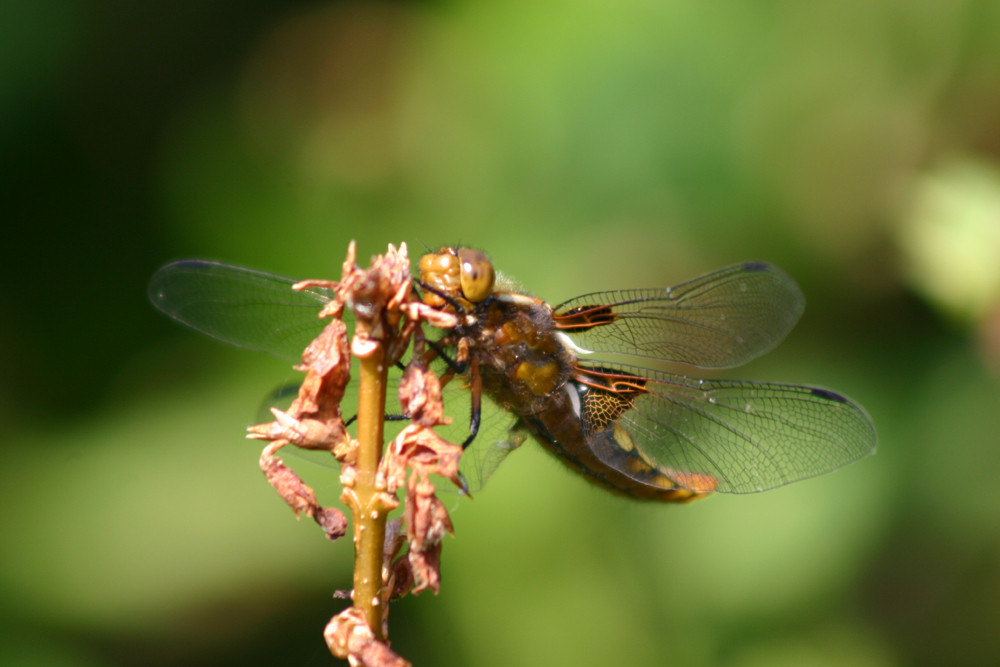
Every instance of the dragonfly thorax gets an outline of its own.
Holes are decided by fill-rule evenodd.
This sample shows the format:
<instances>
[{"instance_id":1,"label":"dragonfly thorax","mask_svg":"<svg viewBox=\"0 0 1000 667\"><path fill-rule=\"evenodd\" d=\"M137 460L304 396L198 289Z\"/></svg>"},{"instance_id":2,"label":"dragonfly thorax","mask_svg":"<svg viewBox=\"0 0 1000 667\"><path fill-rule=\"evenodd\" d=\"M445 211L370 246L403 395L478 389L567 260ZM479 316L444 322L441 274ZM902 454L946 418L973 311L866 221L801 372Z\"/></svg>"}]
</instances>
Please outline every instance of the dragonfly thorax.
<instances>
[{"instance_id":1,"label":"dragonfly thorax","mask_svg":"<svg viewBox=\"0 0 1000 667\"><path fill-rule=\"evenodd\" d=\"M540 301L528 298L506 299L504 294L499 294L476 307L474 324L462 328L470 344L470 353L477 359L485 392L502 406L520 414L537 412L547 407L552 395L570 379L575 359L558 337L550 306Z\"/></svg>"}]
</instances>

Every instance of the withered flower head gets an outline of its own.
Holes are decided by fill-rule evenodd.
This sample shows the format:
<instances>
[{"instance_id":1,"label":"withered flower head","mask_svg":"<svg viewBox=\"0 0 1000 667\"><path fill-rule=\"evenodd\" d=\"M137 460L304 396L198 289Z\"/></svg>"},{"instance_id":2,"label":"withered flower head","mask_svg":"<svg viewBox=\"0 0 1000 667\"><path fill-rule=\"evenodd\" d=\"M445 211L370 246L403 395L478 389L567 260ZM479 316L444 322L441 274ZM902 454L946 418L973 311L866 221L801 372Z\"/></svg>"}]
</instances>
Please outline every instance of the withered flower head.
<instances>
[{"instance_id":1,"label":"withered flower head","mask_svg":"<svg viewBox=\"0 0 1000 667\"><path fill-rule=\"evenodd\" d=\"M334 295L319 315L331 319L322 333L304 351L299 369L307 374L289 410L272 409L275 421L248 428L248 437L273 441L263 451L260 464L269 482L296 513L312 517L331 539L346 534L346 518L339 510L320 507L312 489L278 459L276 453L286 445L330 451L341 464L342 499L353 514L356 557L353 606L332 619L324 635L332 652L356 665L407 665L386 644L388 601L408 591L439 590L442 539L454 530L444 506L436 497L431 475L442 476L464 489L458 466L462 448L439 437L432 428L449 423L442 400L441 381L428 367L423 352L423 326L456 326L456 316L422 302L413 292L405 245L374 259L368 270L354 265L355 249L352 243L339 282L312 280L296 283L295 289L323 287ZM386 368L402 358L416 339L398 391L403 413L411 419L381 456ZM358 410L358 440L353 439L344 426L340 405L349 378L352 355L361 361L361 396L371 396L372 385L382 394L380 413L372 419L363 397ZM396 520L386 530L386 515L399 505L394 493L405 488L403 521ZM350 346L342 316L345 309L353 311L356 326ZM374 458L366 447L377 446ZM378 435L371 442L373 426ZM405 556L396 557L408 545Z\"/></svg>"}]
</instances>

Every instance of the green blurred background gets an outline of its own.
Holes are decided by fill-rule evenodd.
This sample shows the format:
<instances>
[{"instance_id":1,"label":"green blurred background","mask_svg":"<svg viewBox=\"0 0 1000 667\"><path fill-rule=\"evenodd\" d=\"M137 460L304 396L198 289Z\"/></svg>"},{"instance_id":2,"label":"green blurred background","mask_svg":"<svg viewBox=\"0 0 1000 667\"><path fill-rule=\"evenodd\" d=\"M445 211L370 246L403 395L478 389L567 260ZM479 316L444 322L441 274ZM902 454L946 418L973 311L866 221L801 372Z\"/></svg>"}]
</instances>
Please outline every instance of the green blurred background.
<instances>
[{"instance_id":1,"label":"green blurred background","mask_svg":"<svg viewBox=\"0 0 1000 667\"><path fill-rule=\"evenodd\" d=\"M683 507L630 503L593 488L532 446L512 455L481 494L452 512L457 535L445 543L442 594L407 598L392 607L393 647L419 665L871 665L1000 663L1000 390L1000 2L739 3L654 0L382 3L14 0L0 8L0 123L4 231L0 272L0 407L4 445L0 513L0 663L68 665L329 664L320 629L342 605L331 592L350 586L351 542L328 543L311 522L296 522L257 470L258 446L241 438L265 394L296 374L278 360L222 346L171 323L147 303L144 285L157 266L178 257L208 257L298 277L337 277L347 241L356 238L363 258L405 240L413 251L456 242L481 247L531 291L554 302L591 290L667 285L744 258L776 261L799 280L810 302L802 323L779 349L733 376L834 386L866 405L880 432L880 454L837 473L760 495L715 497ZM308 476L329 502L336 497L335 474L309 469Z\"/></svg>"}]
</instances>

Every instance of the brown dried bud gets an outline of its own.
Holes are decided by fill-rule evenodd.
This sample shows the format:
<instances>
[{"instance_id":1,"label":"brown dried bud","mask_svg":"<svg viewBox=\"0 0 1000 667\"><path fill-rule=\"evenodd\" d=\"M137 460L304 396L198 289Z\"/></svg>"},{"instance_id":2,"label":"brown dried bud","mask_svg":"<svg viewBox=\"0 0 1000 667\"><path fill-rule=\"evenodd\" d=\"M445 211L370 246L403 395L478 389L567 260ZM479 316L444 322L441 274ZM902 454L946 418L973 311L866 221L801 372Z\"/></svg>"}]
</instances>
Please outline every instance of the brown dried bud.
<instances>
[{"instance_id":1,"label":"brown dried bud","mask_svg":"<svg viewBox=\"0 0 1000 667\"><path fill-rule=\"evenodd\" d=\"M449 479L460 488L464 488L464 484L459 472L459 460L462 453L461 446L450 443L439 436L431 429L415 424L410 424L401 431L388 449L382 463L388 490L391 492L402 486L407 465L423 477L433 474Z\"/></svg>"},{"instance_id":2,"label":"brown dried bud","mask_svg":"<svg viewBox=\"0 0 1000 667\"><path fill-rule=\"evenodd\" d=\"M412 585L410 592L415 595L429 589L438 594L440 590L440 562L442 547L442 543L438 543L421 550L411 549L408 554L409 571L412 577Z\"/></svg>"},{"instance_id":3,"label":"brown dried bud","mask_svg":"<svg viewBox=\"0 0 1000 667\"><path fill-rule=\"evenodd\" d=\"M424 426L433 426L449 424L452 420L444 416L444 408L442 400L441 386L437 376L416 358L407 367L401 380L398 392L404 415L409 415L413 421Z\"/></svg>"},{"instance_id":4,"label":"brown dried bud","mask_svg":"<svg viewBox=\"0 0 1000 667\"><path fill-rule=\"evenodd\" d=\"M408 557L414 582L413 593L418 593L428 588L438 593L440 585L440 565L441 543L445 533L453 533L453 527L445 507L436 497L434 485L425 479L417 481L417 475L413 474L408 484L405 517L410 545Z\"/></svg>"},{"instance_id":5,"label":"brown dried bud","mask_svg":"<svg viewBox=\"0 0 1000 667\"><path fill-rule=\"evenodd\" d=\"M371 629L365 621L363 612L356 607L350 607L333 617L324 630L324 638L332 654L339 658L349 660L351 665L367 667L410 667L410 663L392 651L387 644L378 640Z\"/></svg>"},{"instance_id":6,"label":"brown dried bud","mask_svg":"<svg viewBox=\"0 0 1000 667\"><path fill-rule=\"evenodd\" d=\"M335 508L326 507L319 510L313 518L316 522L324 531L328 539L335 540L346 535L347 529L347 519L343 512Z\"/></svg>"},{"instance_id":7,"label":"brown dried bud","mask_svg":"<svg viewBox=\"0 0 1000 667\"><path fill-rule=\"evenodd\" d=\"M248 438L254 439L275 440L281 439L301 448L328 451L334 450L348 439L341 420L322 421L314 418L298 419L292 414L272 407L271 411L277 421L248 427Z\"/></svg>"}]
</instances>

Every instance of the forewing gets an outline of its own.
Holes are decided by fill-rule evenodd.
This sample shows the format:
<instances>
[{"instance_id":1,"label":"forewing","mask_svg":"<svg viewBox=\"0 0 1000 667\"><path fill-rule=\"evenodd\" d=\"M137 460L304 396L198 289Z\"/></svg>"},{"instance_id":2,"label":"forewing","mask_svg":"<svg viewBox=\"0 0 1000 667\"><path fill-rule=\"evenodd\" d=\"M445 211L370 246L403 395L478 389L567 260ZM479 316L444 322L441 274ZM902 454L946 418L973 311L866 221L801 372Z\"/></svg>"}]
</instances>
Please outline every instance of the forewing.
<instances>
[{"instance_id":1,"label":"forewing","mask_svg":"<svg viewBox=\"0 0 1000 667\"><path fill-rule=\"evenodd\" d=\"M292 361L300 360L302 351L319 334L326 322L318 318L319 309L331 298L327 290L317 288L295 291L291 289L296 280L241 267L203 260L183 260L163 266L153 276L148 289L150 300L163 312L182 323L205 334L239 347L268 353Z\"/></svg>"},{"instance_id":2,"label":"forewing","mask_svg":"<svg viewBox=\"0 0 1000 667\"><path fill-rule=\"evenodd\" d=\"M685 478L712 478L716 492L753 493L830 472L875 452L876 436L873 424L862 408L846 397L828 390L803 386L737 381L701 381L678 375L620 366L615 369L649 378L644 391L618 419L614 428L622 428L642 458L683 487Z\"/></svg>"},{"instance_id":3,"label":"forewing","mask_svg":"<svg viewBox=\"0 0 1000 667\"><path fill-rule=\"evenodd\" d=\"M164 266L154 274L148 289L150 300L163 312L193 329L235 346L268 353L292 361L299 361L303 350L321 331L325 323L316 316L331 296L327 290L315 288L294 292L291 287L297 280L241 267L203 260L183 260ZM472 492L479 490L509 452L523 440L524 435L510 428L511 416L484 398L482 421L478 435L463 454L460 466ZM443 388L446 412L452 419L452 424L437 428L439 434L450 442L462 443L469 434L470 400L465 378L459 375ZM297 393L299 383L293 382L277 389L265 399L256 417L259 423L271 421L270 406L286 409ZM346 420L352 417L357 405L357 383L348 383L341 408ZM309 452L289 447L305 459L335 468L337 462L325 452ZM390 416L398 403L395 399L399 371L392 371L387 407ZM389 418L385 426L385 438L388 443L408 421ZM443 372L443 362L438 361L437 372Z\"/></svg>"},{"instance_id":4,"label":"forewing","mask_svg":"<svg viewBox=\"0 0 1000 667\"><path fill-rule=\"evenodd\" d=\"M804 297L794 280L778 267L759 262L734 265L667 289L644 289L601 292L581 296L555 307L555 319L558 328L572 335L573 342L586 351L686 363L706 368L721 368L741 365L773 348L787 335L804 311Z\"/></svg>"}]
</instances>

